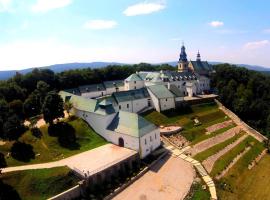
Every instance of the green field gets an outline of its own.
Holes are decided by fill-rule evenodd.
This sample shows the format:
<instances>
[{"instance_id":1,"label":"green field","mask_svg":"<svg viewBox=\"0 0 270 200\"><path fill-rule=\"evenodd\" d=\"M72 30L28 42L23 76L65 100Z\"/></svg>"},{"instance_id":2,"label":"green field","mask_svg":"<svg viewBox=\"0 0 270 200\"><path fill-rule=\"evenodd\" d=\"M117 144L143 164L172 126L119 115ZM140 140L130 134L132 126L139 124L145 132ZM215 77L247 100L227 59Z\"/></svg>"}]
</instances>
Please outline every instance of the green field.
<instances>
[{"instance_id":1,"label":"green field","mask_svg":"<svg viewBox=\"0 0 270 200\"><path fill-rule=\"evenodd\" d=\"M193 183L193 185L191 187L190 192L184 200L209 200L211 196L210 197L210 193L208 189L203 190L202 185L201 183Z\"/></svg>"},{"instance_id":2,"label":"green field","mask_svg":"<svg viewBox=\"0 0 270 200\"><path fill-rule=\"evenodd\" d=\"M259 143L254 145L252 149L246 154L236 163L234 167L231 168L224 178L218 181L217 186L218 197L222 200L236 200L240 199L243 200L266 199L264 200L270 199L270 179L268 178L270 173L270 158L269 154L265 155L259 163L253 169L249 170L247 167L250 162L263 150L263 144Z\"/></svg>"},{"instance_id":3,"label":"green field","mask_svg":"<svg viewBox=\"0 0 270 200\"><path fill-rule=\"evenodd\" d=\"M77 140L75 148L67 148L60 146L57 137L50 136L48 133L48 125L41 127L42 135L41 139L37 138L32 135L31 131L27 131L19 140L20 141L29 144L33 146L33 150L36 155L39 154L41 155L35 157L35 159L31 159L30 162L23 162L16 160L10 156L9 158L6 158L7 166L16 166L20 165L41 163L59 160L79 153L85 151L98 147L107 143L104 139L94 132L83 120L75 118L76 119L70 120L68 123L75 129L75 133ZM0 151L6 155L10 150L14 142L7 142L6 144L0 147Z\"/></svg>"},{"instance_id":4,"label":"green field","mask_svg":"<svg viewBox=\"0 0 270 200\"><path fill-rule=\"evenodd\" d=\"M75 175L73 175L67 167L58 167L60 168L45 169L31 170L14 172L6 173L1 175L1 181L5 184L11 186L18 194L22 200L29 200L46 199L56 195L66 190L71 188L77 184L79 180Z\"/></svg>"},{"instance_id":5,"label":"green field","mask_svg":"<svg viewBox=\"0 0 270 200\"><path fill-rule=\"evenodd\" d=\"M238 134L234 136L235 137L230 138L227 140L212 147L196 155L194 158L195 159L201 162L211 156L215 154L223 149L230 144L234 142L242 136L244 134Z\"/></svg>"},{"instance_id":6,"label":"green field","mask_svg":"<svg viewBox=\"0 0 270 200\"><path fill-rule=\"evenodd\" d=\"M183 127L184 130L181 133L187 140L192 141L202 141L206 137L211 137L211 134L208 136L205 135L205 128L206 128L214 124L229 120L229 119L223 112L219 110L217 104L213 102L213 103L202 104L198 105L192 106L190 112L184 112L173 110L175 111L170 111L162 113L155 111L150 111L143 114L146 119L159 126L162 125L177 125ZM194 121L192 120L196 117L202 124L199 126L194 126Z\"/></svg>"},{"instance_id":7,"label":"green field","mask_svg":"<svg viewBox=\"0 0 270 200\"><path fill-rule=\"evenodd\" d=\"M235 147L228 152L217 160L214 165L212 170L210 174L214 177L224 170L233 160L236 156L242 152L249 146L250 146L255 149L259 148L263 145L257 141L257 140L250 136L249 136L245 139ZM254 155L253 153L252 155ZM256 158L256 155L255 156Z\"/></svg>"}]
</instances>

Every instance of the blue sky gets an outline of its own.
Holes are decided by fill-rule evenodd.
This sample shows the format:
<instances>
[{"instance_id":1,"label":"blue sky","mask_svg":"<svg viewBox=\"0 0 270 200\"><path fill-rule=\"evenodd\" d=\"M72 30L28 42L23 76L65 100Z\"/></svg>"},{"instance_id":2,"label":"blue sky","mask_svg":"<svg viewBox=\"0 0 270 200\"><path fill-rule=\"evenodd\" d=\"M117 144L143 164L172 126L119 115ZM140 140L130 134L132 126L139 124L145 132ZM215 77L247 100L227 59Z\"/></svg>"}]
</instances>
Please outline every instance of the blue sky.
<instances>
[{"instance_id":1,"label":"blue sky","mask_svg":"<svg viewBox=\"0 0 270 200\"><path fill-rule=\"evenodd\" d=\"M152 0L31 0L0 0L0 70L17 69L49 65L58 63L77 62L110 61L129 63L149 62L154 63L173 61L178 59L181 43L185 42L189 59L194 59L199 49L203 60L262 65L270 67L270 0Z\"/></svg>"}]
</instances>

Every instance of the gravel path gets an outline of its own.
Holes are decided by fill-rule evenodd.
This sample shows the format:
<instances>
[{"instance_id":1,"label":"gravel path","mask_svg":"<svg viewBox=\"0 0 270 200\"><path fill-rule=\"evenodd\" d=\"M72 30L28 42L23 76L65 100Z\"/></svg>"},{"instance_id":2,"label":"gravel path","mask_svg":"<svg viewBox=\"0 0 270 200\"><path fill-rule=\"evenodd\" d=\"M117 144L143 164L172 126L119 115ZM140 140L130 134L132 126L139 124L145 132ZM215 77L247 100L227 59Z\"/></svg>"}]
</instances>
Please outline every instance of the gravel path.
<instances>
[{"instance_id":1,"label":"gravel path","mask_svg":"<svg viewBox=\"0 0 270 200\"><path fill-rule=\"evenodd\" d=\"M227 146L223 149L215 154L209 157L205 160L202 163L205 168L209 174L211 172L214 165L217 160L222 156L228 152L233 148L243 141L248 135L244 135L237 140L231 144Z\"/></svg>"},{"instance_id":2,"label":"gravel path","mask_svg":"<svg viewBox=\"0 0 270 200\"><path fill-rule=\"evenodd\" d=\"M205 150L230 138L239 133L240 133L241 129L238 125L237 127L235 127L226 131L223 133L216 136L203 141L193 146L193 147L190 151L191 155L193 156Z\"/></svg>"},{"instance_id":3,"label":"gravel path","mask_svg":"<svg viewBox=\"0 0 270 200\"><path fill-rule=\"evenodd\" d=\"M211 133L220 129L225 128L232 124L234 122L231 120L227 120L229 121L220 122L222 123L215 124L206 128L207 132L210 133Z\"/></svg>"}]
</instances>

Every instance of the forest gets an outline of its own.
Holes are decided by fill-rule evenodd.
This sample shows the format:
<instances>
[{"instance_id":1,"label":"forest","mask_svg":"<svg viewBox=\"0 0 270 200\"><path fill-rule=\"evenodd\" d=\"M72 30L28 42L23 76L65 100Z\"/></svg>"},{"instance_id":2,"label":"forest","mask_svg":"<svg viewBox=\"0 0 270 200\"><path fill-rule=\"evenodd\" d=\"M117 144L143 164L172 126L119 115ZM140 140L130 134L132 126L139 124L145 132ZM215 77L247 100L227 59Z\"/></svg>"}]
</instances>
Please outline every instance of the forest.
<instances>
[{"instance_id":1,"label":"forest","mask_svg":"<svg viewBox=\"0 0 270 200\"><path fill-rule=\"evenodd\" d=\"M219 96L219 100L227 107L237 114L238 116L252 127L269 137L270 135L269 131L270 125L270 77L269 75L239 67L233 65L225 64L215 65L216 72L212 79L211 83L213 88L216 88Z\"/></svg>"}]
</instances>

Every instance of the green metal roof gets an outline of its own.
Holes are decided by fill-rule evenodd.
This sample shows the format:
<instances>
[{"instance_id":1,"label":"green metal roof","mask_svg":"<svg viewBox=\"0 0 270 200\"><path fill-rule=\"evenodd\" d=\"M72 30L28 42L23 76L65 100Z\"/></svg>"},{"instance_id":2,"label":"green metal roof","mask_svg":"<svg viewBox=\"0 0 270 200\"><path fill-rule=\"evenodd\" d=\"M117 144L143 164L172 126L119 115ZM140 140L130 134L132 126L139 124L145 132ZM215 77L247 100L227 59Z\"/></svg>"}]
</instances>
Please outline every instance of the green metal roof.
<instances>
[{"instance_id":1,"label":"green metal roof","mask_svg":"<svg viewBox=\"0 0 270 200\"><path fill-rule=\"evenodd\" d=\"M126 91L122 91L114 93L113 93L112 97L113 96L117 102L121 102L130 101L141 99L148 98L150 97L148 91L147 92L146 88L143 88L139 89Z\"/></svg>"},{"instance_id":2,"label":"green metal roof","mask_svg":"<svg viewBox=\"0 0 270 200\"><path fill-rule=\"evenodd\" d=\"M84 97L73 95L70 100L70 101L76 109L83 111L90 112L95 112L95 111L97 107L97 100L92 99L88 99Z\"/></svg>"},{"instance_id":3,"label":"green metal roof","mask_svg":"<svg viewBox=\"0 0 270 200\"><path fill-rule=\"evenodd\" d=\"M171 84L170 87L170 91L177 97L184 97L185 95L184 96L183 92L180 91L178 87L173 84Z\"/></svg>"},{"instance_id":4,"label":"green metal roof","mask_svg":"<svg viewBox=\"0 0 270 200\"><path fill-rule=\"evenodd\" d=\"M124 80L126 81L142 81L142 79L139 75L134 73L135 74L130 75L127 79Z\"/></svg>"},{"instance_id":5,"label":"green metal roof","mask_svg":"<svg viewBox=\"0 0 270 200\"><path fill-rule=\"evenodd\" d=\"M109 126L108 129L116 132L132 136L132 137L136 137L138 138L143 136L152 131L157 129L157 127L156 126L137 114L128 112L120 111L116 116L112 122Z\"/></svg>"},{"instance_id":6,"label":"green metal roof","mask_svg":"<svg viewBox=\"0 0 270 200\"><path fill-rule=\"evenodd\" d=\"M153 86L148 86L148 88L158 99L167 98L174 98L174 94L173 94L163 85L151 85Z\"/></svg>"}]
</instances>

